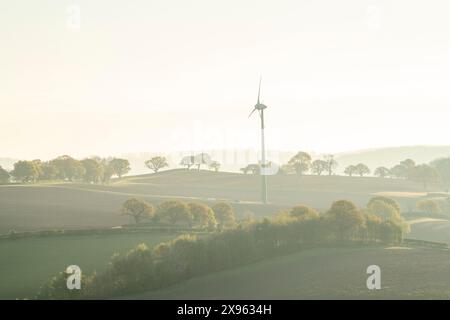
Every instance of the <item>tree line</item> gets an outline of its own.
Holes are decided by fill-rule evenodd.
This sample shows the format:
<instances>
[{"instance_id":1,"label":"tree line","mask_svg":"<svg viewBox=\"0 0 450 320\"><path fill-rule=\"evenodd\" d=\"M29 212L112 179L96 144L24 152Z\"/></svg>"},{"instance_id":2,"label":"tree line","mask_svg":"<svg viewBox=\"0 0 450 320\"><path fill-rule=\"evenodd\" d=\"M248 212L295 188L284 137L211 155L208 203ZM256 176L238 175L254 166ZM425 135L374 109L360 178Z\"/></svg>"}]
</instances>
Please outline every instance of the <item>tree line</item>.
<instances>
[{"instance_id":1,"label":"tree line","mask_svg":"<svg viewBox=\"0 0 450 320\"><path fill-rule=\"evenodd\" d=\"M350 243L365 244L397 244L401 242L403 234L402 227L389 217L382 218L366 212L348 200L341 200L333 203L328 211L320 215L313 209L306 206L297 206L270 219L266 218L260 221L243 221L234 227L205 236L184 235L151 248L142 243L124 255L117 255L112 258L105 271L82 277L82 290L67 290L66 285L67 274L60 273L43 286L37 296L38 299L70 299L105 298L164 288L199 275L222 270L297 251L304 248L319 247L324 245ZM394 208L395 204L388 200L381 198L373 201Z\"/></svg>"},{"instance_id":2,"label":"tree line","mask_svg":"<svg viewBox=\"0 0 450 320\"><path fill-rule=\"evenodd\" d=\"M179 165L189 170L194 166L199 172L202 166L206 166L210 169L218 172L221 166L220 162L213 160L209 154L205 153L201 153L196 155L183 157L180 162ZM153 171L155 173L164 168L169 167L169 164L166 157L162 156L155 156L145 162L146 167Z\"/></svg>"},{"instance_id":3,"label":"tree line","mask_svg":"<svg viewBox=\"0 0 450 320\"><path fill-rule=\"evenodd\" d=\"M30 161L22 160L14 163L14 169L9 172L0 167L0 182L5 183L9 182L11 178L18 182L27 183L48 180L75 181L82 181L88 183L108 183L113 176L121 177L130 171L130 165L128 160L119 158L106 158L94 157L86 158L82 160L78 160L67 155L63 155L49 161L42 161L38 159Z\"/></svg>"},{"instance_id":4,"label":"tree line","mask_svg":"<svg viewBox=\"0 0 450 320\"><path fill-rule=\"evenodd\" d=\"M422 184L425 189L430 184L440 182L447 184L450 182L450 175L446 175L449 170L450 172L450 158L445 158L443 159L437 159L428 164L416 164L414 160L410 159L403 160L398 164L391 168L381 167L375 168L374 175L383 178L390 178L405 179L418 182Z\"/></svg>"},{"instance_id":5,"label":"tree line","mask_svg":"<svg viewBox=\"0 0 450 320\"><path fill-rule=\"evenodd\" d=\"M28 183L47 180L56 180L79 181L90 183L108 183L113 176L120 178L130 172L130 162L126 159L112 157L108 158L103 158L95 156L79 160L67 155L63 155L49 161L41 161L40 159L30 160L23 160L15 162L13 171L8 171L0 166L0 183L8 183L12 180L17 182ZM212 160L210 156L206 153L202 153L194 156L184 157L179 164L189 169L194 166L199 170L204 165L217 172L220 168L221 164L217 161ZM169 166L167 158L163 156L156 156L144 162L145 166L155 173Z\"/></svg>"},{"instance_id":6,"label":"tree line","mask_svg":"<svg viewBox=\"0 0 450 320\"><path fill-rule=\"evenodd\" d=\"M91 157L80 160L74 159L66 154L49 161L42 161L38 159L30 161L23 160L15 163L13 170L9 172L0 166L0 183L7 183L13 180L19 182L34 182L44 180L56 180L79 181L91 183L108 183L113 176L121 177L130 171L130 165L127 159ZM405 179L418 182L427 188L429 184L441 182L446 188L450 188L450 157L437 159L427 164L417 164L411 159L404 160L391 168L380 166L373 171L374 176L385 178ZM324 174L335 175L338 164L333 155L327 155L320 159L313 159L308 153L301 151L296 154L285 164L279 168L278 174L292 174L303 175L309 173L320 175ZM195 167L198 171L203 166L208 166L208 168L217 172L221 166L219 162L211 159L210 155L203 153L192 156L181 158L180 165L189 169ZM355 175L363 177L373 173L365 163L359 163L345 167L344 174L351 177ZM145 165L155 173L169 166L167 158L163 156L157 156L145 161ZM261 164L249 164L239 170L246 174L260 174ZM271 166L271 161L266 165Z\"/></svg>"},{"instance_id":7,"label":"tree line","mask_svg":"<svg viewBox=\"0 0 450 320\"><path fill-rule=\"evenodd\" d=\"M418 182L422 184L426 189L429 184L441 182L448 188L450 187L450 157L448 158L441 158L434 160L428 164L416 164L414 160L410 159L403 160L398 164L390 168L382 166L376 168L373 172L374 177L386 178L405 179ZM319 176L323 174L332 175L336 174L338 164L333 155L327 155L320 159L313 160L312 156L306 152L300 151L293 156L288 162L279 168L278 174L292 174L303 175L309 173ZM365 163L360 163L347 166L343 171L345 175L362 177L372 174L371 170ZM261 164L251 163L239 170L245 174L260 174ZM267 162L269 166L273 164Z\"/></svg>"},{"instance_id":8,"label":"tree line","mask_svg":"<svg viewBox=\"0 0 450 320\"><path fill-rule=\"evenodd\" d=\"M338 164L333 155L325 155L323 159L319 159L313 160L310 154L306 152L299 151L285 164L281 165L278 170L277 174L283 175L288 174L294 174L303 175L309 172L318 175L322 175L323 172L329 175L333 175L338 166ZM245 174L251 173L252 174L259 174L260 172L261 164L249 164L239 170ZM265 166L272 166L272 162L269 161Z\"/></svg>"},{"instance_id":9,"label":"tree line","mask_svg":"<svg viewBox=\"0 0 450 320\"><path fill-rule=\"evenodd\" d=\"M212 207L200 202L186 202L178 200L171 200L165 201L156 206L144 200L135 198L130 198L124 202L121 208L121 214L132 217L136 224L144 222L150 222L156 224L160 224L179 225L192 228L222 229L227 228L234 227L236 223L235 213L233 207L228 202L219 202Z\"/></svg>"}]
</instances>

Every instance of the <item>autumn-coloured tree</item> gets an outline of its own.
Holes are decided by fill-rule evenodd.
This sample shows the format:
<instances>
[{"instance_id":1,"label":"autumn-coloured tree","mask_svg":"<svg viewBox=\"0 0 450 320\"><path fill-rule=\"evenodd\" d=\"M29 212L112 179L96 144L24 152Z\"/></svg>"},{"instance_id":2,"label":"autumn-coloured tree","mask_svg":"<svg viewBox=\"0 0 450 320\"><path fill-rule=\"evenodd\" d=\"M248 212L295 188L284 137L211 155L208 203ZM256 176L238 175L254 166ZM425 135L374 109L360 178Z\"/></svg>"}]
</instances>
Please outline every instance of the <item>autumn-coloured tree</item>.
<instances>
[{"instance_id":1,"label":"autumn-coloured tree","mask_svg":"<svg viewBox=\"0 0 450 320\"><path fill-rule=\"evenodd\" d=\"M208 206L202 203L192 202L188 204L188 208L192 216L193 224L198 226L205 227L214 227L217 223L216 219L215 218L214 211Z\"/></svg>"},{"instance_id":2,"label":"autumn-coloured tree","mask_svg":"<svg viewBox=\"0 0 450 320\"><path fill-rule=\"evenodd\" d=\"M75 159L67 155L62 155L51 161L57 168L58 174L58 178L64 180L66 179L70 181L82 179L85 173L85 169L81 161Z\"/></svg>"},{"instance_id":3,"label":"autumn-coloured tree","mask_svg":"<svg viewBox=\"0 0 450 320\"><path fill-rule=\"evenodd\" d=\"M289 212L289 216L297 219L302 220L318 218L319 216L318 212L314 209L308 206L304 205L297 205L292 208Z\"/></svg>"},{"instance_id":4,"label":"autumn-coloured tree","mask_svg":"<svg viewBox=\"0 0 450 320\"><path fill-rule=\"evenodd\" d=\"M161 221L166 221L173 225L181 223L187 225L192 225L192 218L193 218L188 206L185 202L177 200L167 200L158 205L156 213L156 218Z\"/></svg>"},{"instance_id":5,"label":"autumn-coloured tree","mask_svg":"<svg viewBox=\"0 0 450 320\"><path fill-rule=\"evenodd\" d=\"M229 203L225 202L221 202L216 204L215 204L212 209L213 209L218 225L222 228L227 227L233 227L236 223L235 213L233 208Z\"/></svg>"},{"instance_id":6,"label":"autumn-coloured tree","mask_svg":"<svg viewBox=\"0 0 450 320\"><path fill-rule=\"evenodd\" d=\"M153 205L149 203L144 200L134 198L130 198L122 204L121 213L122 215L126 215L131 217L135 219L136 224L140 223L144 219L149 219L153 218L155 210Z\"/></svg>"},{"instance_id":7,"label":"autumn-coloured tree","mask_svg":"<svg viewBox=\"0 0 450 320\"><path fill-rule=\"evenodd\" d=\"M85 182L90 182L97 183L101 181L103 177L104 173L104 168L101 163L97 161L94 159L85 159L81 161L81 162L84 168L85 173L83 178Z\"/></svg>"},{"instance_id":8,"label":"autumn-coloured tree","mask_svg":"<svg viewBox=\"0 0 450 320\"><path fill-rule=\"evenodd\" d=\"M402 218L400 207L396 201L386 197L378 196L372 198L367 205L367 210L369 214L374 215L386 221L390 221L402 228L403 233L409 233L410 229L409 225L403 217Z\"/></svg>"},{"instance_id":9,"label":"autumn-coloured tree","mask_svg":"<svg viewBox=\"0 0 450 320\"><path fill-rule=\"evenodd\" d=\"M363 215L353 202L346 200L340 200L334 202L331 207L327 213L327 218L331 220L331 224L337 231L339 240L351 240L354 236L356 232L360 228L364 226L365 220Z\"/></svg>"}]
</instances>

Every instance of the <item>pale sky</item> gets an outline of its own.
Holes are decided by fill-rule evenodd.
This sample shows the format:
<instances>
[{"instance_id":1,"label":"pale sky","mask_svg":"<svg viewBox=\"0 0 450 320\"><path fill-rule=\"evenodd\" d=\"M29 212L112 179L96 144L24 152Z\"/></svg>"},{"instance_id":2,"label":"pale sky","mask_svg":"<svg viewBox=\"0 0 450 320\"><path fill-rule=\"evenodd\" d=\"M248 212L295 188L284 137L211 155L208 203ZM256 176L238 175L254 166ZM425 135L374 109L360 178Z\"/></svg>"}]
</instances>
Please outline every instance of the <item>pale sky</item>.
<instances>
[{"instance_id":1,"label":"pale sky","mask_svg":"<svg viewBox=\"0 0 450 320\"><path fill-rule=\"evenodd\" d=\"M158 1L146 0L121 1L107 0L1 0L0 8L0 157L33 158L48 158L63 154L70 154L79 157L95 154L104 155L131 152L169 152L179 150L259 148L259 119L247 117L255 103L259 76L263 75L262 100L267 106L267 149L331 152L404 145L447 145L450 137L450 5L448 1L306 0L299 1L197 0ZM79 29L75 15L77 6L80 10Z\"/></svg>"}]
</instances>

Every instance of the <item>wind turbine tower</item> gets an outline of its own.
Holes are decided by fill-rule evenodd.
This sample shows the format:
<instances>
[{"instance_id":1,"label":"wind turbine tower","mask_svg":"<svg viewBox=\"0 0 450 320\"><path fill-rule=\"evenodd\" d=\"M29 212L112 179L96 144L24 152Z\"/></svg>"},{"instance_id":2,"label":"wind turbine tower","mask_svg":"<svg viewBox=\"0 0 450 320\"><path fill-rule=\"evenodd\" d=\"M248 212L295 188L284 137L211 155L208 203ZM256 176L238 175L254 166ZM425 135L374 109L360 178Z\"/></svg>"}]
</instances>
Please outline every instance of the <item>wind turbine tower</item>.
<instances>
[{"instance_id":1,"label":"wind turbine tower","mask_svg":"<svg viewBox=\"0 0 450 320\"><path fill-rule=\"evenodd\" d=\"M268 107L261 103L260 100L261 78L260 77L259 85L257 102L249 116L249 117L256 111L258 111L260 117L261 123L261 167L260 171L261 179L261 199L262 203L267 204L267 183L266 171L265 144L264 128L265 130L264 121L264 110Z\"/></svg>"}]
</instances>

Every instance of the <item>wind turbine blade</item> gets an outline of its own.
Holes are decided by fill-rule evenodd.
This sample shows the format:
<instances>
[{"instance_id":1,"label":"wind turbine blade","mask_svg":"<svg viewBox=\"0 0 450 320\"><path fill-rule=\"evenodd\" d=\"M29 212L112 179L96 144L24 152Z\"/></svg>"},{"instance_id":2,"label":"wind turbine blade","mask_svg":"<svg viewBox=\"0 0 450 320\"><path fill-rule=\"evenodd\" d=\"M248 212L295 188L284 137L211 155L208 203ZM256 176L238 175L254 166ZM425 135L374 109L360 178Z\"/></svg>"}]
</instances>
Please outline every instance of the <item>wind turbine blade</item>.
<instances>
[{"instance_id":1,"label":"wind turbine blade","mask_svg":"<svg viewBox=\"0 0 450 320\"><path fill-rule=\"evenodd\" d=\"M258 109L254 108L248 117L249 119L253 113Z\"/></svg>"}]
</instances>

